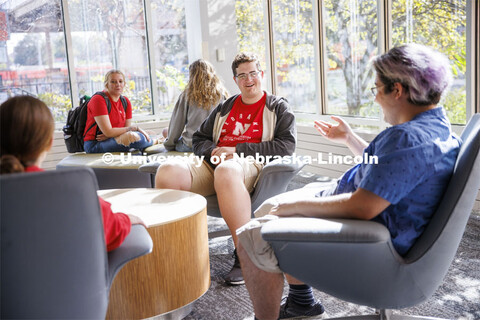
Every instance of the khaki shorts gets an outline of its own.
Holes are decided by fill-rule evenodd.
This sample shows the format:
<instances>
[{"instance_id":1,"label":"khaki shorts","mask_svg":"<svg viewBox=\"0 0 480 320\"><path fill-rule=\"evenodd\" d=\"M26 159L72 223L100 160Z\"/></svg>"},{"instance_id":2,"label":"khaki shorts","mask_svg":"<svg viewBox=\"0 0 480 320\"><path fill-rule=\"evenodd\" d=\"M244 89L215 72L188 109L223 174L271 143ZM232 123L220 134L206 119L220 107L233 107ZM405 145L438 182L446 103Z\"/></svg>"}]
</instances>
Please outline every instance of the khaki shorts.
<instances>
[{"instance_id":1,"label":"khaki shorts","mask_svg":"<svg viewBox=\"0 0 480 320\"><path fill-rule=\"evenodd\" d=\"M266 215L262 217L253 219L242 227L236 230L237 236L239 241L251 260L259 269L272 273L283 273L279 267L278 262L273 249L269 243L264 240L261 235L261 229L264 224L268 222L279 218L278 216L270 215Z\"/></svg>"},{"instance_id":2,"label":"khaki shorts","mask_svg":"<svg viewBox=\"0 0 480 320\"><path fill-rule=\"evenodd\" d=\"M204 160L200 166L197 166L190 161L186 162L192 176L192 181L191 192L197 193L203 196L207 196L215 194L214 183L214 169ZM259 174L265 165L257 162L252 163L246 159L239 158L241 159L230 159L218 165L217 167L224 165L231 165L233 162L238 164L242 168L244 175L244 184L249 193L252 192L257 182Z\"/></svg>"},{"instance_id":3,"label":"khaki shorts","mask_svg":"<svg viewBox=\"0 0 480 320\"><path fill-rule=\"evenodd\" d=\"M269 214L271 209L279 203L291 202L300 199L314 198L320 194L322 196L330 196L336 186L336 180L329 183L323 183L309 186L283 193L266 200L261 205L254 213L255 218L240 228L235 231L239 241L247 253L250 259L259 269L272 273L282 273L273 249L269 243L264 240L261 235L261 229L264 224L268 222L280 218L277 216Z\"/></svg>"}]
</instances>

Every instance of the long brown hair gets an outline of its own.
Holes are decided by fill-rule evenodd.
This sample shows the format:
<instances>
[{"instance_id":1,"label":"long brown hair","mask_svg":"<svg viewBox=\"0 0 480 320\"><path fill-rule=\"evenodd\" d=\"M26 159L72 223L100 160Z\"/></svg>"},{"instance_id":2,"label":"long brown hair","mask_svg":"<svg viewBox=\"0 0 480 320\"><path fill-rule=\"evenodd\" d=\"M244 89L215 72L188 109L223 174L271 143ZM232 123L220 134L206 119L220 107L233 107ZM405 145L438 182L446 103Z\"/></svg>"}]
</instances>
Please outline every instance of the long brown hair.
<instances>
[{"instance_id":1,"label":"long brown hair","mask_svg":"<svg viewBox=\"0 0 480 320\"><path fill-rule=\"evenodd\" d=\"M189 68L189 81L186 87L187 96L187 100L190 104L194 104L206 110L216 106L222 98L227 98L229 94L218 76L217 76L213 67L207 60L199 59L192 63Z\"/></svg>"},{"instance_id":2,"label":"long brown hair","mask_svg":"<svg viewBox=\"0 0 480 320\"><path fill-rule=\"evenodd\" d=\"M47 150L50 145L54 130L54 119L49 109L44 102L36 98L29 96L17 96L7 100L0 105L0 174L4 173L23 172L25 167L33 165L43 151Z\"/></svg>"}]
</instances>

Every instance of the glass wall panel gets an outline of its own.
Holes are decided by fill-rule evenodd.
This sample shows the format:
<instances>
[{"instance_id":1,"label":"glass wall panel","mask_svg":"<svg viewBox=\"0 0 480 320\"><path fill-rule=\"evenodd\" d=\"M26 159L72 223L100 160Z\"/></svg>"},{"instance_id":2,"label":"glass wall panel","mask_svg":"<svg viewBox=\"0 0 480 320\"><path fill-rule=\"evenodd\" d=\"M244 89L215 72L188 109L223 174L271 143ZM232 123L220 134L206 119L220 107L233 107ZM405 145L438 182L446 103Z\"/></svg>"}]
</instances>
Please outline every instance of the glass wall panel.
<instances>
[{"instance_id":1,"label":"glass wall panel","mask_svg":"<svg viewBox=\"0 0 480 320\"><path fill-rule=\"evenodd\" d=\"M25 1L4 1L0 6L0 103L4 101L11 96L26 94L38 97L42 100L51 108L56 121L66 121L66 111L71 108L70 91L68 76L60 0L45 1L41 0L27 0Z\"/></svg>"},{"instance_id":2,"label":"glass wall panel","mask_svg":"<svg viewBox=\"0 0 480 320\"><path fill-rule=\"evenodd\" d=\"M467 67L466 58L466 0L448 0L444 1L428 0L393 0L392 5L392 42L394 46L414 42L430 46L447 55L452 64L454 79L451 89L442 102L452 123L461 124L466 124L466 79L465 75Z\"/></svg>"},{"instance_id":3,"label":"glass wall panel","mask_svg":"<svg viewBox=\"0 0 480 320\"><path fill-rule=\"evenodd\" d=\"M369 61L372 56L376 55L378 51L377 46L378 31L377 24L377 1L373 0L325 0L323 9L326 40L325 48L326 52L326 67L327 113L332 114L372 117L378 117L380 109L373 101L374 99L370 92L369 88L373 86L374 80L374 73L369 67Z\"/></svg>"},{"instance_id":4,"label":"glass wall panel","mask_svg":"<svg viewBox=\"0 0 480 320\"><path fill-rule=\"evenodd\" d=\"M148 40L153 49L147 50L146 13L143 0L68 0L69 16L65 18L71 29L72 48L76 82L72 84L80 95L90 95L103 88L103 76L108 69L117 68L125 72L127 79L125 94L132 102L135 116L153 114L153 103L162 112L170 112L178 96L185 86L188 76L188 59L185 8L192 0L151 0L148 12L152 38ZM378 0L327 0L318 2L323 16L323 30L314 35L313 0L271 0L271 20L275 58L276 92L288 99L296 112L318 113L317 101L321 101L316 90L321 71L316 69L315 56L316 39L324 34L326 89L326 113L378 118L380 109L373 101L369 88L373 86L374 74L368 64L371 57L378 54ZM61 5L61 0L5 0L0 2L0 103L12 95L27 94L37 96L50 106L57 121L64 122L68 110L72 107ZM452 123L462 124L466 123L466 71L469 67L466 60L467 0L392 0L392 45L414 42L431 46L447 55L452 63L454 81L451 90L442 102ZM268 41L266 19L266 0L235 0L235 4L238 51L256 52L259 56L262 66L266 69ZM157 97L159 101L152 101L152 87ZM156 79L153 86L150 81L152 73ZM79 97L74 97L73 105L77 106ZM208 4L204 1L200 1L200 7Z\"/></svg>"},{"instance_id":5,"label":"glass wall panel","mask_svg":"<svg viewBox=\"0 0 480 320\"><path fill-rule=\"evenodd\" d=\"M266 39L265 34L264 1L260 0L236 0L235 5L236 20L237 40L237 52L252 52L258 55L262 67L268 74L271 70L266 70Z\"/></svg>"},{"instance_id":6,"label":"glass wall panel","mask_svg":"<svg viewBox=\"0 0 480 320\"><path fill-rule=\"evenodd\" d=\"M312 1L298 0L273 0L272 16L276 74L277 92L278 95L286 97L295 111L315 113L317 109L316 100L316 82L319 78L316 73L315 66L314 47L313 8Z\"/></svg>"},{"instance_id":7,"label":"glass wall panel","mask_svg":"<svg viewBox=\"0 0 480 320\"><path fill-rule=\"evenodd\" d=\"M149 70L148 66L146 36L144 9L142 0L81 0L77 1L68 1L75 69L79 95L90 95L104 88L103 82L105 73L112 68L119 69L125 73L126 81L124 95L128 97L132 103L133 112L135 115L152 113Z\"/></svg>"},{"instance_id":8,"label":"glass wall panel","mask_svg":"<svg viewBox=\"0 0 480 320\"><path fill-rule=\"evenodd\" d=\"M156 79L157 82L155 88L158 93L158 110L161 112L171 112L178 97L185 87L188 80L188 57L185 14L185 5L188 4L188 0L151 0L151 7L153 40L151 44L154 46L154 60Z\"/></svg>"}]
</instances>

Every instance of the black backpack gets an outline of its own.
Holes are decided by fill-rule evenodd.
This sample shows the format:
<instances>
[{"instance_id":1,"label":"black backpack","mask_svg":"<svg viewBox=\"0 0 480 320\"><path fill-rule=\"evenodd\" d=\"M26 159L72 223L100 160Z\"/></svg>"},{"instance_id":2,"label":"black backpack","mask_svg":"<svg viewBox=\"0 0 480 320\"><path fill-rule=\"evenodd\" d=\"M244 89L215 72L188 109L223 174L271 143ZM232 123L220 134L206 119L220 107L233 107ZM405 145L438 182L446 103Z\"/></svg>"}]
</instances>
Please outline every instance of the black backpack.
<instances>
[{"instance_id":1,"label":"black backpack","mask_svg":"<svg viewBox=\"0 0 480 320\"><path fill-rule=\"evenodd\" d=\"M87 118L87 105L91 98L91 97L85 96L80 99L79 107L69 110L66 124L63 128L64 139L68 153L83 152L84 150L84 140L85 134L93 128L97 123L93 123L86 132L85 130ZM91 96L98 95L103 96L106 102L108 113L110 113L111 109L110 100L104 92L100 91ZM121 101L125 111L127 110L127 100L122 96L120 96ZM97 125L97 134L100 132Z\"/></svg>"}]
</instances>

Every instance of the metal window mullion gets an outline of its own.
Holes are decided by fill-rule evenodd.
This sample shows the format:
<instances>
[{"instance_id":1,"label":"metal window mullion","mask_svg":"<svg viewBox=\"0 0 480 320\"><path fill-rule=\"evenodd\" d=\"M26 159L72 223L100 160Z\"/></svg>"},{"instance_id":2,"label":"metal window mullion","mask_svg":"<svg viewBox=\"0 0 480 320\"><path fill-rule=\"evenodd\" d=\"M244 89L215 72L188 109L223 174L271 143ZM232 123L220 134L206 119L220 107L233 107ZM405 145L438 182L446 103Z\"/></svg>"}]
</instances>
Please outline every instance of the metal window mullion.
<instances>
[{"instance_id":1,"label":"metal window mullion","mask_svg":"<svg viewBox=\"0 0 480 320\"><path fill-rule=\"evenodd\" d=\"M275 51L274 43L273 24L273 9L272 0L266 0L265 14L265 18L266 32L265 32L267 40L266 57L267 68L270 70L270 78L269 78L271 86L271 93L275 95L277 91L276 84L277 86L276 79L276 74Z\"/></svg>"},{"instance_id":2,"label":"metal window mullion","mask_svg":"<svg viewBox=\"0 0 480 320\"><path fill-rule=\"evenodd\" d=\"M466 103L466 121L468 121L475 112L480 112L480 43L479 39L480 35L480 3L476 1L467 0L466 10L467 18L467 39L466 43L467 47L466 50L467 54L466 59L467 59L466 82L466 94L467 98Z\"/></svg>"},{"instance_id":3,"label":"metal window mullion","mask_svg":"<svg viewBox=\"0 0 480 320\"><path fill-rule=\"evenodd\" d=\"M72 40L71 31L70 18L68 6L68 1L64 0L61 0L61 5L64 35L65 40L67 64L71 99L73 109L76 105L76 99L79 99L78 90L78 86L74 62L73 44Z\"/></svg>"},{"instance_id":4,"label":"metal window mullion","mask_svg":"<svg viewBox=\"0 0 480 320\"><path fill-rule=\"evenodd\" d=\"M476 92L476 97L475 102L476 100L475 112L480 113L480 39L480 3L475 0L476 10L473 11L477 13L474 14L476 21L476 25L474 37L475 37L476 45L474 46L476 51L474 55L476 59L475 75L475 79L476 85L475 84Z\"/></svg>"},{"instance_id":5,"label":"metal window mullion","mask_svg":"<svg viewBox=\"0 0 480 320\"><path fill-rule=\"evenodd\" d=\"M475 77L475 86L474 84L475 90L475 101L474 112L480 113L480 39L480 3L477 1L473 1L476 7L473 11L475 19L475 26L474 33L475 45L471 46L475 48L474 58L475 56L475 63L476 65L474 69Z\"/></svg>"},{"instance_id":6,"label":"metal window mullion","mask_svg":"<svg viewBox=\"0 0 480 320\"><path fill-rule=\"evenodd\" d=\"M392 29L392 0L379 0L377 4L378 12L377 10L378 30L379 34L378 35L378 49L380 55L386 52L391 48L392 42L392 33L391 35Z\"/></svg>"},{"instance_id":7,"label":"metal window mullion","mask_svg":"<svg viewBox=\"0 0 480 320\"><path fill-rule=\"evenodd\" d=\"M317 100L317 114L327 114L327 105L328 101L327 96L327 85L326 76L327 60L325 40L326 38L326 34L324 26L323 11L323 2L320 0L313 0L314 24L314 33L319 36L314 38L318 40L314 43L315 60L317 72L319 76L316 82Z\"/></svg>"},{"instance_id":8,"label":"metal window mullion","mask_svg":"<svg viewBox=\"0 0 480 320\"><path fill-rule=\"evenodd\" d=\"M158 114L160 113L158 102L159 100L157 86L156 68L155 57L155 51L153 31L153 26L151 10L151 0L144 0L145 22L146 35L147 55L148 67L149 69L150 83L152 102L152 111L154 115Z\"/></svg>"},{"instance_id":9,"label":"metal window mullion","mask_svg":"<svg viewBox=\"0 0 480 320\"><path fill-rule=\"evenodd\" d=\"M379 0L377 3L377 11L378 35L377 39L378 53L382 54L386 52L391 48L392 40L392 4L392 0ZM380 107L380 116L378 120L378 124L380 129L385 129L388 125L384 119L383 113Z\"/></svg>"}]
</instances>

